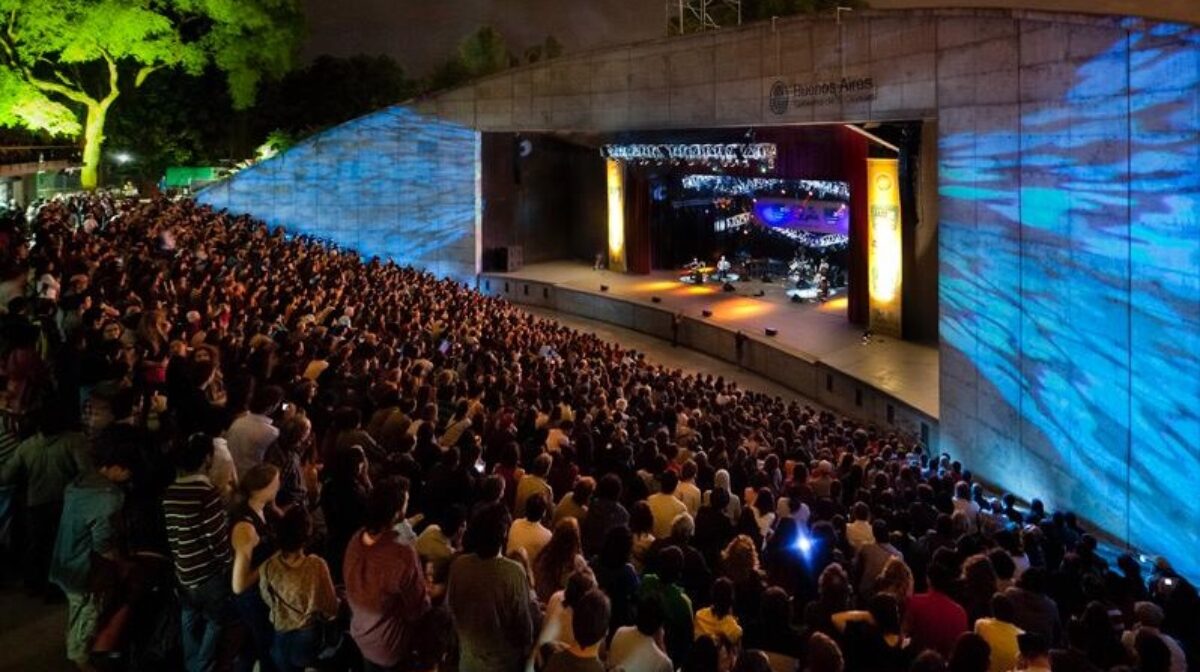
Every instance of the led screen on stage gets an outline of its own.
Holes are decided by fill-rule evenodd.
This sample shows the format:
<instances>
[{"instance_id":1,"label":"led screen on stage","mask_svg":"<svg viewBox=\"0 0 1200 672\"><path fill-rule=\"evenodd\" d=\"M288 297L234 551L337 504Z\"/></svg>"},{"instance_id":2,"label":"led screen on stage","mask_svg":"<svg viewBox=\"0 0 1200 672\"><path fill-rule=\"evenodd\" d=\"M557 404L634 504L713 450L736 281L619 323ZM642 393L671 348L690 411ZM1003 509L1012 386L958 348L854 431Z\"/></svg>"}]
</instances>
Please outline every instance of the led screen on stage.
<instances>
[{"instance_id":1,"label":"led screen on stage","mask_svg":"<svg viewBox=\"0 0 1200 672\"><path fill-rule=\"evenodd\" d=\"M1025 497L1042 496L1051 508L1072 509L1145 552L1166 555L1183 573L1200 578L1200 498L1195 495L1200 468L1200 146L1200 31L1191 27L1148 24L1131 31L1110 26L1083 25L1038 33L1017 23L1013 35L998 40L994 53L1012 54L1020 75L1012 82L997 75L958 106L943 110L939 122L941 362L941 446L990 481ZM996 102L1010 85L1010 102Z\"/></svg>"}]
</instances>

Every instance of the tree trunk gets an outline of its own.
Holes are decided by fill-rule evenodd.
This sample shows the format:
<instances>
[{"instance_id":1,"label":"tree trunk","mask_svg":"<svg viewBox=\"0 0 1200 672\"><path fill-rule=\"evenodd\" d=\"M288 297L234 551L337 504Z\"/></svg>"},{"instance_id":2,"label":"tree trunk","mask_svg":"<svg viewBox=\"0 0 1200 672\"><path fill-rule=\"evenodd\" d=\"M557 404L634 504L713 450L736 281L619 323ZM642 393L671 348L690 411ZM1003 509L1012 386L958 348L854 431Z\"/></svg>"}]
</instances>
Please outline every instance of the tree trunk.
<instances>
[{"instance_id":1,"label":"tree trunk","mask_svg":"<svg viewBox=\"0 0 1200 672\"><path fill-rule=\"evenodd\" d=\"M108 106L103 104L89 105L85 124L84 133L83 165L81 173L81 186L84 190L91 191L97 188L104 136L104 127Z\"/></svg>"}]
</instances>

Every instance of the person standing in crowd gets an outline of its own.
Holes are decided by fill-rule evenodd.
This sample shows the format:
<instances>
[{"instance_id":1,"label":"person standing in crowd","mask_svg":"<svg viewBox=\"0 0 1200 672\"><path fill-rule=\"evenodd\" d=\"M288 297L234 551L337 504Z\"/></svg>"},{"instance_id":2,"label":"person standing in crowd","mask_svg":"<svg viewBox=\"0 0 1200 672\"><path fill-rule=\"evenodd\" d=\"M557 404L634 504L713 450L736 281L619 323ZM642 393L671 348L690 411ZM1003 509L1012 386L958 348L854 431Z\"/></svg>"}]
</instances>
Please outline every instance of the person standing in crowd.
<instances>
[{"instance_id":1,"label":"person standing in crowd","mask_svg":"<svg viewBox=\"0 0 1200 672\"><path fill-rule=\"evenodd\" d=\"M618 628L612 639L609 649L607 668L609 672L674 672L672 662L665 652L664 627L664 617L657 601L651 600L639 605L636 625Z\"/></svg>"},{"instance_id":2,"label":"person standing in crowd","mask_svg":"<svg viewBox=\"0 0 1200 672\"><path fill-rule=\"evenodd\" d=\"M670 535L673 522L678 514L687 513L687 506L674 495L678 484L678 477L673 471L665 470L659 476L660 492L651 495L646 500L653 517L653 534L656 539L667 539Z\"/></svg>"},{"instance_id":3,"label":"person standing in crowd","mask_svg":"<svg viewBox=\"0 0 1200 672\"><path fill-rule=\"evenodd\" d=\"M280 487L279 470L271 464L258 464L247 470L241 480L239 501L230 514L233 560L231 585L236 609L243 625L249 630L255 659L264 672L272 667L272 641L274 634L271 624L269 610L258 590L259 568L276 550L273 523L276 517L275 499ZM249 670L249 656L242 656L248 664L244 667Z\"/></svg>"},{"instance_id":4,"label":"person standing in crowd","mask_svg":"<svg viewBox=\"0 0 1200 672\"><path fill-rule=\"evenodd\" d=\"M90 471L86 437L81 433L71 430L71 419L65 404L59 403L41 408L37 432L21 442L0 471L0 485L20 486L24 494L22 522L25 544L22 565L26 589L30 594L45 595L50 561L62 512L65 487L78 475Z\"/></svg>"},{"instance_id":5,"label":"person standing in crowd","mask_svg":"<svg viewBox=\"0 0 1200 672\"><path fill-rule=\"evenodd\" d=\"M693 608L690 600L679 583L682 578L684 560L683 553L677 548L672 546L662 550L657 560L658 574L645 574L638 592L637 599L639 605L654 601L664 617L665 639L668 654L672 661L686 661L693 641Z\"/></svg>"},{"instance_id":6,"label":"person standing in crowd","mask_svg":"<svg viewBox=\"0 0 1200 672\"><path fill-rule=\"evenodd\" d=\"M530 602L530 584L524 568L519 564L501 555L508 523L508 513L502 506L494 505L479 511L472 520L474 550L457 557L451 564L447 590L447 603L453 616L460 645L460 672L514 672L522 668L534 637L534 620Z\"/></svg>"},{"instance_id":7,"label":"person standing in crowd","mask_svg":"<svg viewBox=\"0 0 1200 672\"><path fill-rule=\"evenodd\" d=\"M279 550L259 568L259 594L269 608L270 622L275 631L271 652L275 668L281 672L301 672L318 664L321 631L337 616L338 600L328 566L320 557L306 552L312 529L311 519L304 507L292 507L284 513L278 525L275 542Z\"/></svg>"},{"instance_id":8,"label":"person standing in crowd","mask_svg":"<svg viewBox=\"0 0 1200 672\"><path fill-rule=\"evenodd\" d=\"M547 480L552 464L552 456L547 453L541 453L534 460L530 472L522 476L516 486L515 504L513 512L515 516L524 517L527 503L530 498L535 495L541 495L547 504L545 515L549 516L549 503L554 501L553 492Z\"/></svg>"},{"instance_id":9,"label":"person standing in crowd","mask_svg":"<svg viewBox=\"0 0 1200 672\"><path fill-rule=\"evenodd\" d=\"M1006 672L1015 669L1019 655L1018 638L1024 632L1013 623L1014 611L1012 603L1004 593L996 593L991 599L991 608L992 616L978 619L975 623L974 632L985 640L991 649L989 672Z\"/></svg>"},{"instance_id":10,"label":"person standing in crowd","mask_svg":"<svg viewBox=\"0 0 1200 672\"><path fill-rule=\"evenodd\" d=\"M239 480L252 467L263 462L267 449L279 438L279 429L274 426L273 416L279 409L283 401L283 391L276 386L266 386L255 391L250 401L249 411L234 420L227 431L225 438L234 460Z\"/></svg>"},{"instance_id":11,"label":"person standing in crowd","mask_svg":"<svg viewBox=\"0 0 1200 672\"><path fill-rule=\"evenodd\" d=\"M905 632L912 640L912 645L918 650L931 649L944 656L950 656L959 635L968 631L967 612L949 596L954 584L952 572L936 554L927 571L928 591L910 597L905 612Z\"/></svg>"},{"instance_id":12,"label":"person standing in crowd","mask_svg":"<svg viewBox=\"0 0 1200 672\"><path fill-rule=\"evenodd\" d=\"M507 555L521 551L530 563L534 563L542 551L551 540L553 533L542 524L546 517L546 501L541 493L531 496L526 503L525 515L514 520L508 534L508 538L505 551Z\"/></svg>"},{"instance_id":13,"label":"person standing in crowd","mask_svg":"<svg viewBox=\"0 0 1200 672\"><path fill-rule=\"evenodd\" d=\"M620 478L615 474L609 473L599 479L588 509L588 515L580 522L582 543L585 551L589 556L599 553L605 542L609 529L629 525L629 513L620 502L622 491Z\"/></svg>"},{"instance_id":14,"label":"person standing in crowd","mask_svg":"<svg viewBox=\"0 0 1200 672\"><path fill-rule=\"evenodd\" d=\"M82 670L93 669L90 659L91 647L101 617L111 605L107 604L113 596L104 586L111 585L120 573L120 565L125 555L121 535L121 515L124 502L123 484L129 481L137 464L137 456L132 447L125 444L114 444L98 452L94 460L96 468L85 473L65 488L63 500L63 514L59 525L50 568L50 580L65 592L68 604L66 642L67 657Z\"/></svg>"},{"instance_id":15,"label":"person standing in crowd","mask_svg":"<svg viewBox=\"0 0 1200 672\"><path fill-rule=\"evenodd\" d=\"M551 656L547 662L543 672L605 672L604 666L599 660L600 650L608 631L609 611L609 601L602 591L593 589L581 597L575 604L573 608L572 628L575 641Z\"/></svg>"},{"instance_id":16,"label":"person standing in crowd","mask_svg":"<svg viewBox=\"0 0 1200 672\"><path fill-rule=\"evenodd\" d=\"M166 522L166 534L180 588L182 645L185 665L188 672L210 672L217 669L226 669L229 630L235 618L230 580L231 550L227 521L221 498L204 473L209 466L213 450L212 437L195 433L184 445L177 458L178 478L165 490L162 506Z\"/></svg>"},{"instance_id":17,"label":"person standing in crowd","mask_svg":"<svg viewBox=\"0 0 1200 672\"><path fill-rule=\"evenodd\" d=\"M350 633L362 654L365 668L370 672L397 670L403 662L410 659L422 645L417 636L419 622L431 608L431 604L421 562L412 546L401 542L394 528L404 519L409 485L402 479L382 482L369 495L363 528L353 535L345 551L344 570L346 597L352 612Z\"/></svg>"}]
</instances>

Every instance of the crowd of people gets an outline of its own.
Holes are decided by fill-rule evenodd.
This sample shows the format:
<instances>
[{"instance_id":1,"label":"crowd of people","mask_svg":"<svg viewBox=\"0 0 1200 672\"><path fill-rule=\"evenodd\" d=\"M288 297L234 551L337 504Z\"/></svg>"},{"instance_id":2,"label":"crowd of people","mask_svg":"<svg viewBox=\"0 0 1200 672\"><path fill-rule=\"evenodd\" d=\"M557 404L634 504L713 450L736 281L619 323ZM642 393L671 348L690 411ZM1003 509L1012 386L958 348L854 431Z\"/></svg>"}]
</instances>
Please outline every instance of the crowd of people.
<instances>
[{"instance_id":1,"label":"crowd of people","mask_svg":"<svg viewBox=\"0 0 1200 672\"><path fill-rule=\"evenodd\" d=\"M125 200L103 195L56 198L0 226L1 483L7 486L9 546L31 594L66 597L66 654L80 669L590 671L1002 672L1012 670L1181 672L1200 663L1200 602L1195 588L1163 559L1148 576L1128 554L1108 563L1072 514L985 491L964 466L901 435L708 376L667 369L615 344L537 317L459 284L184 200Z\"/></svg>"}]
</instances>

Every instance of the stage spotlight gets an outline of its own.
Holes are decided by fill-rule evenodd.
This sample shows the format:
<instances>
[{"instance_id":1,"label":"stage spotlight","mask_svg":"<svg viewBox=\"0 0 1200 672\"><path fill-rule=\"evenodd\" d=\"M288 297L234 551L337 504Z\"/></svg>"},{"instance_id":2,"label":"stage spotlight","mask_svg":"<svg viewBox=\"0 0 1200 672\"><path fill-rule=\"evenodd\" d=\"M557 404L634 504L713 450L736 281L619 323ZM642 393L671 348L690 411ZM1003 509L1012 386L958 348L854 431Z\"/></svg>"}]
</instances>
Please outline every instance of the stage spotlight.
<instances>
[{"instance_id":1,"label":"stage spotlight","mask_svg":"<svg viewBox=\"0 0 1200 672\"><path fill-rule=\"evenodd\" d=\"M711 310L705 309L702 312L703 317L707 318L711 318L713 314Z\"/></svg>"},{"instance_id":2,"label":"stage spotlight","mask_svg":"<svg viewBox=\"0 0 1200 672\"><path fill-rule=\"evenodd\" d=\"M798 304L803 302L803 299L797 294L793 294L791 297L791 301L794 303Z\"/></svg>"},{"instance_id":3,"label":"stage spotlight","mask_svg":"<svg viewBox=\"0 0 1200 672\"><path fill-rule=\"evenodd\" d=\"M662 300L661 297L656 296L652 296L651 299L652 302L658 304L656 303L661 303Z\"/></svg>"},{"instance_id":4,"label":"stage spotlight","mask_svg":"<svg viewBox=\"0 0 1200 672\"><path fill-rule=\"evenodd\" d=\"M723 292L732 292L737 291L735 287L731 282L727 281L722 285Z\"/></svg>"},{"instance_id":5,"label":"stage spotlight","mask_svg":"<svg viewBox=\"0 0 1200 672\"><path fill-rule=\"evenodd\" d=\"M609 286L607 285L603 285L603 283L600 287L601 292L608 292L609 290Z\"/></svg>"},{"instance_id":6,"label":"stage spotlight","mask_svg":"<svg viewBox=\"0 0 1200 672\"><path fill-rule=\"evenodd\" d=\"M766 336L770 337L774 337L778 335L778 330L774 328L766 327L765 332Z\"/></svg>"}]
</instances>

